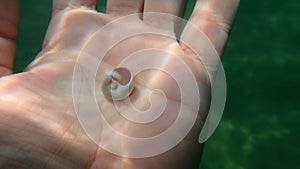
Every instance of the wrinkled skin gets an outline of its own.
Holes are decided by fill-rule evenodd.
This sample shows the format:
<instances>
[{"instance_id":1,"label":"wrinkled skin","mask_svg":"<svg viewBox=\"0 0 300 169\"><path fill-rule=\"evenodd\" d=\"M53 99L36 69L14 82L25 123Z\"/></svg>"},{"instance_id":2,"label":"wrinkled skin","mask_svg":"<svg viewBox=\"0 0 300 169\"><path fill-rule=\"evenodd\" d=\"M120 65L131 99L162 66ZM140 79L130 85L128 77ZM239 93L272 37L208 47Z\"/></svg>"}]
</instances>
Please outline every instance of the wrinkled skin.
<instances>
[{"instance_id":1,"label":"wrinkled skin","mask_svg":"<svg viewBox=\"0 0 300 169\"><path fill-rule=\"evenodd\" d=\"M173 5L168 4L169 1L164 1L158 6L155 1L126 1L108 0L107 14L99 13L94 10L96 1L73 0L68 4L66 0L53 0L53 16L44 43L43 48L37 58L22 74L11 74L15 46L12 40L16 35L17 18L17 8L6 13L0 13L3 20L9 20L10 26L1 26L1 34L0 49L4 51L0 57L1 62L0 97L0 168L49 168L84 169L88 168L109 169L148 169L159 168L168 169L197 168L199 163L203 146L198 144L197 140L207 111L207 101L200 109L200 113L188 108L185 113L199 113L198 119L190 133L173 149L163 154L149 158L139 159L123 158L112 154L99 147L89 138L80 125L75 112L72 97L72 77L74 66L80 50L85 43L88 37L103 26L112 21L126 15L139 12L163 12L178 16L182 15L183 1L179 0L172 1ZM114 108L112 102L105 99L99 91L97 99L100 109L109 122L118 130L133 137L145 137L159 133L163 131L172 124L177 112L173 112L180 106L178 88L172 79L160 71L154 71L139 75L136 79L136 91L130 96L134 106L142 110L149 106L149 90L159 88L166 92L168 104L161 119L150 125L133 124L121 118ZM170 38L153 35L141 35L124 41L114 47L105 57L103 64L99 68L98 73L102 74L119 64L120 60L134 52L142 49L155 48L166 50L183 59L192 69L203 93L200 100L209 100L209 86L206 73L202 67L202 63L198 60L193 59L194 53L187 47ZM238 6L239 0L198 0L190 21L206 34L217 50L221 54ZM132 25L131 31L158 29L173 36L174 25L172 21L149 17L145 17L143 21L138 17L129 21L127 25ZM100 35L98 44L88 44L91 49L98 49L100 44L108 44L113 33L125 31L126 25L116 25L105 34ZM173 57L163 64L167 67L173 64ZM1 4L16 6L15 1L5 4L5 0L0 0ZM190 37L195 33L185 29L186 37ZM123 151L130 151L130 147L125 147ZM13 17L3 17L8 15Z\"/></svg>"}]
</instances>

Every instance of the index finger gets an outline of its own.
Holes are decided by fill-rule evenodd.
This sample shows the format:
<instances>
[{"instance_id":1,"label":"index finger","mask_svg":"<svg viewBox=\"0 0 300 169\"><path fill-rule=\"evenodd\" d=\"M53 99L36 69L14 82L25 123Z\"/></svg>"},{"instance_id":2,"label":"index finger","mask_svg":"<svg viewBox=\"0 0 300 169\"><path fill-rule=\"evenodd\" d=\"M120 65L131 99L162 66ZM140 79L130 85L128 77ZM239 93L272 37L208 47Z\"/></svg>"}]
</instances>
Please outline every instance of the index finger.
<instances>
[{"instance_id":1,"label":"index finger","mask_svg":"<svg viewBox=\"0 0 300 169\"><path fill-rule=\"evenodd\" d=\"M75 9L76 8L85 7L89 9L95 10L97 5L97 0L53 0L53 11L52 15L54 15L63 10L67 8Z\"/></svg>"}]
</instances>

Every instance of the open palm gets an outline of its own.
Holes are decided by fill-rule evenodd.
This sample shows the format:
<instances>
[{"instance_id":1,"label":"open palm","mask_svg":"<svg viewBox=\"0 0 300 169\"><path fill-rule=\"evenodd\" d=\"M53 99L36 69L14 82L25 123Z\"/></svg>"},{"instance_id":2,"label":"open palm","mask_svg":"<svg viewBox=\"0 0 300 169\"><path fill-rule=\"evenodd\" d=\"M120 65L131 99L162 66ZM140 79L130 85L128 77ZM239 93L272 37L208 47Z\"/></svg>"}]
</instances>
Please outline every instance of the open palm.
<instances>
[{"instance_id":1,"label":"open palm","mask_svg":"<svg viewBox=\"0 0 300 169\"><path fill-rule=\"evenodd\" d=\"M69 2L65 0L53 0L53 16L44 42L43 49L26 71L19 74L4 76L0 79L0 112L0 144L1 149L0 164L1 168L33 167L40 168L139 168L197 168L202 148L197 141L205 117L208 104L204 101L209 99L209 84L205 69L202 65L206 63L195 58L194 47L202 53L207 51L199 46L200 41L192 38L197 33L187 28L183 31L182 40L192 44L188 46L175 40L178 24L170 15L147 13L145 12L160 12L181 17L184 0L168 0L164 1L152 0L128 0L124 1L108 0L107 14L99 13L95 11L96 1L73 0ZM145 62L158 63L157 67L168 70L173 70L173 74L180 74L181 68L174 68L179 57L191 69L201 92L201 100L204 104L200 108L199 115L194 126L187 136L177 146L162 154L147 158L129 158L121 157L107 151L100 147L88 136L77 117L72 88L79 80L74 74L74 67L83 67L82 72L90 73L88 69L93 62L98 61L100 53L104 53L102 62L96 68L95 85L99 86L104 74L118 66L126 59L142 55L143 59L138 60L128 68L133 70ZM133 107L141 111L145 111L159 102L163 95L150 93L155 89L159 89L164 92L167 102L166 106L160 118L148 124L140 123L134 123L124 118L115 108L114 103L106 99L100 90L96 87L95 93L100 112L114 129L128 136L145 138L159 134L171 126L179 112L181 99L180 87L172 77L163 71L155 70L150 70L139 73L135 78L135 88L130 98ZM221 54L238 5L238 0L228 0L224 1L212 0L198 0L190 21L207 36L220 54ZM98 126L92 126L101 137L116 144L123 143L109 134L104 127L98 131ZM193 108L199 104L196 100L190 99L185 102L185 114L196 114L199 112ZM132 147L127 146L119 148L123 155L132 151ZM117 43L113 40L118 36L122 37L130 33L136 35L123 39ZM83 92L82 99L89 99L90 95ZM87 114L93 110L89 107L83 107ZM164 51L156 53L155 57L145 57L157 51ZM155 106L146 113L156 113ZM186 82L182 88L188 88L190 82ZM155 97L150 104L149 96ZM92 121L93 117L87 115L87 119ZM143 12L145 15L130 15ZM128 106L121 103L121 107ZM108 49L107 53L103 52ZM77 63L81 61L85 63Z\"/></svg>"}]
</instances>

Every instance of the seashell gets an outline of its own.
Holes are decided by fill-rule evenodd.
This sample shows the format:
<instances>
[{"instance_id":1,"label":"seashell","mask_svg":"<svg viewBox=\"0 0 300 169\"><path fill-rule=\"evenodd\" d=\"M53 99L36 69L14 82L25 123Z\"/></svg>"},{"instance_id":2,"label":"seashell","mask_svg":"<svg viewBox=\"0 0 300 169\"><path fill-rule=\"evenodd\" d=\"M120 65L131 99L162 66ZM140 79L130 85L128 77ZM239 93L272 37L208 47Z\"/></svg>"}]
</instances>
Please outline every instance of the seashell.
<instances>
[{"instance_id":1,"label":"seashell","mask_svg":"<svg viewBox=\"0 0 300 169\"><path fill-rule=\"evenodd\" d=\"M134 82L133 75L128 69L123 67L119 67L112 70L107 73L102 81L101 86L102 91L106 98L107 98L111 100L122 100L129 96L132 92L134 88Z\"/></svg>"}]
</instances>

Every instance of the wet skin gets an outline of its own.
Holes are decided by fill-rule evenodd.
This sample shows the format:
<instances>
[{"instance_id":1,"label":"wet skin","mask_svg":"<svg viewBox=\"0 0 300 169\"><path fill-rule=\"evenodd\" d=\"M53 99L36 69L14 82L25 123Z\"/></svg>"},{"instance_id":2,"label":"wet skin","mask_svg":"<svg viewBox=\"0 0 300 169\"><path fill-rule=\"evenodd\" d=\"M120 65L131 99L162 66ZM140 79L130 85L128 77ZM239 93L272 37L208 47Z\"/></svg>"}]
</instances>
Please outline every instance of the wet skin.
<instances>
[{"instance_id":1,"label":"wet skin","mask_svg":"<svg viewBox=\"0 0 300 169\"><path fill-rule=\"evenodd\" d=\"M96 1L73 0L70 4L63 0L53 0L53 17L49 26L42 50L35 61L21 74L12 74L12 68L15 45L12 39L16 36L17 8L6 13L0 13L2 18L10 23L0 29L1 35L0 47L4 54L0 56L1 65L0 92L0 168L97 168L101 169L140 168L150 169L157 168L169 169L184 168L197 168L203 146L198 144L197 141L207 110L208 103L202 105L199 112L195 111L187 106L185 113L199 113L198 118L192 130L178 145L168 152L154 157L141 159L123 158L112 154L99 147L89 138L80 125L75 112L72 95L72 83L74 66L80 50L91 35L105 25L123 16L138 12L163 12L178 16L182 14L183 1L176 0L171 7L167 0L158 6L154 1L126 1L108 0L107 14L99 13L94 10ZM104 115L113 127L125 134L134 137L145 137L162 132L171 125L176 116L176 111L180 104L180 95L178 87L172 78L160 71L150 71L140 75L136 79L136 89L130 97L134 106L142 110L149 107L149 94L152 89L160 89L165 91L168 103L163 116L158 120L149 125L133 124L123 119L115 109L113 104L102 95L100 90L96 90L99 107ZM165 56L164 67L171 67L175 62L174 56L179 57L192 69L202 92L201 100L209 100L209 85L206 74L199 60L194 59L194 53L186 46L179 43L173 38L154 35L141 35L126 40L113 47L105 57L103 63L96 72L100 75L117 66L122 59L138 50L151 48L167 50L174 55ZM196 5L190 21L206 34L218 51L221 54L237 9L239 0L231 0L221 1L215 0L199 0ZM160 30L174 36L174 22L165 19L146 17L142 20L138 17L134 17L127 22L114 25L109 31L99 35L99 42L88 44L90 49L99 50L99 44L108 44L114 33L119 33L127 29L131 31L150 30ZM1 0L0 3L9 6L16 6L17 1L5 2ZM184 30L187 40L192 37L194 32ZM125 147L123 151L130 151L130 147ZM192 105L199 104L192 101L188 103ZM100 84L100 79L96 79L96 84Z\"/></svg>"}]
</instances>

